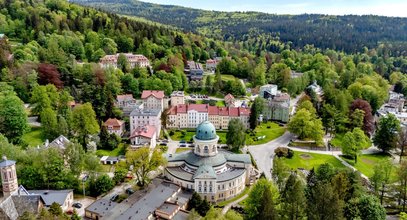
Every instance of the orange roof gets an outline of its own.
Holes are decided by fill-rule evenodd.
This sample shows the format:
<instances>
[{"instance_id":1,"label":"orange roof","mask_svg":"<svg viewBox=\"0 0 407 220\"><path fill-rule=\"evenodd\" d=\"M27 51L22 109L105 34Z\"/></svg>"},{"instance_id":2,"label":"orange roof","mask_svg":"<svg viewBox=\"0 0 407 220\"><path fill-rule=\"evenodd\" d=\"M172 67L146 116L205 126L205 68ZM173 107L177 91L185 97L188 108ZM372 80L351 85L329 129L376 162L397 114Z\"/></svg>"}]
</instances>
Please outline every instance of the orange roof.
<instances>
[{"instance_id":1,"label":"orange roof","mask_svg":"<svg viewBox=\"0 0 407 220\"><path fill-rule=\"evenodd\" d=\"M113 118L109 118L104 124L104 126L109 126L118 127L122 126L124 122L119 120L115 118L111 119Z\"/></svg>"},{"instance_id":2,"label":"orange roof","mask_svg":"<svg viewBox=\"0 0 407 220\"><path fill-rule=\"evenodd\" d=\"M133 95L131 94L125 94L121 95L117 95L117 100L118 100L133 99Z\"/></svg>"},{"instance_id":3,"label":"orange roof","mask_svg":"<svg viewBox=\"0 0 407 220\"><path fill-rule=\"evenodd\" d=\"M145 99L151 96L151 95L158 99L160 99L164 98L164 91L147 90L143 90L141 98L144 99Z\"/></svg>"},{"instance_id":4,"label":"orange roof","mask_svg":"<svg viewBox=\"0 0 407 220\"><path fill-rule=\"evenodd\" d=\"M183 104L179 104L179 105L171 107L170 111L170 115L175 115L179 113L187 113L187 111L194 110L200 112L207 112L209 116L210 115L230 116L235 117L242 116L246 116L250 115L250 109L246 108L238 107L240 108L234 107L224 107L210 106L207 104L188 104L190 105Z\"/></svg>"},{"instance_id":5,"label":"orange roof","mask_svg":"<svg viewBox=\"0 0 407 220\"><path fill-rule=\"evenodd\" d=\"M154 126L148 125L146 126L138 127L132 134L130 137L130 138L142 136L141 137L151 138L149 139L153 138L154 134L156 134L156 128Z\"/></svg>"},{"instance_id":6,"label":"orange roof","mask_svg":"<svg viewBox=\"0 0 407 220\"><path fill-rule=\"evenodd\" d=\"M234 99L234 96L229 93L230 94L228 94L224 97L225 101L232 99Z\"/></svg>"},{"instance_id":7,"label":"orange roof","mask_svg":"<svg viewBox=\"0 0 407 220\"><path fill-rule=\"evenodd\" d=\"M219 108L216 106L209 106L208 113L210 115L218 115L219 113Z\"/></svg>"}]
</instances>

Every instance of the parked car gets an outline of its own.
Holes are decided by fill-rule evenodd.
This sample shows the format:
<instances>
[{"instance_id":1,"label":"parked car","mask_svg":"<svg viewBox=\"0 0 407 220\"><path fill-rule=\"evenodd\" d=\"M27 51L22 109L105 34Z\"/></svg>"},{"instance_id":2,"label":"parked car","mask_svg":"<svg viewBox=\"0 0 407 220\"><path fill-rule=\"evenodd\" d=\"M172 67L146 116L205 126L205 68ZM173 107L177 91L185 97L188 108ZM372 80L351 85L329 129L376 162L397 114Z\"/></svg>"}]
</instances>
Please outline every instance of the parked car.
<instances>
[{"instance_id":1,"label":"parked car","mask_svg":"<svg viewBox=\"0 0 407 220\"><path fill-rule=\"evenodd\" d=\"M79 209L82 207L82 204L78 202L74 203L73 202L72 207Z\"/></svg>"},{"instance_id":2,"label":"parked car","mask_svg":"<svg viewBox=\"0 0 407 220\"><path fill-rule=\"evenodd\" d=\"M186 144L180 144L180 147L186 147Z\"/></svg>"},{"instance_id":3,"label":"parked car","mask_svg":"<svg viewBox=\"0 0 407 220\"><path fill-rule=\"evenodd\" d=\"M181 140L180 142L181 144L185 144L187 142L185 140Z\"/></svg>"},{"instance_id":4,"label":"parked car","mask_svg":"<svg viewBox=\"0 0 407 220\"><path fill-rule=\"evenodd\" d=\"M114 201L118 198L118 194L114 194L110 199L110 201Z\"/></svg>"},{"instance_id":5,"label":"parked car","mask_svg":"<svg viewBox=\"0 0 407 220\"><path fill-rule=\"evenodd\" d=\"M160 146L167 146L167 143L160 143Z\"/></svg>"},{"instance_id":6,"label":"parked car","mask_svg":"<svg viewBox=\"0 0 407 220\"><path fill-rule=\"evenodd\" d=\"M130 195L134 193L135 191L131 188L127 188L126 191L126 193Z\"/></svg>"}]
</instances>

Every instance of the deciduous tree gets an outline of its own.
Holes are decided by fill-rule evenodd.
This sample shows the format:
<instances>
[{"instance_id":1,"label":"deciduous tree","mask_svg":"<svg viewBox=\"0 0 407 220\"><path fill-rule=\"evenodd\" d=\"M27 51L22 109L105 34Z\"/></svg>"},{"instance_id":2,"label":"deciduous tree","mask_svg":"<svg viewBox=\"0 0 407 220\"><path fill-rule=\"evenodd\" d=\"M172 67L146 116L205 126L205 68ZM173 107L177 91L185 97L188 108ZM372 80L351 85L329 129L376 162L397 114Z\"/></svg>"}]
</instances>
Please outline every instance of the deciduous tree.
<instances>
[{"instance_id":1,"label":"deciduous tree","mask_svg":"<svg viewBox=\"0 0 407 220\"><path fill-rule=\"evenodd\" d=\"M246 129L244 125L240 119L231 119L229 122L228 127L228 131L226 135L226 144L228 145L229 149L233 151L234 152L238 152L245 145L246 137L245 131Z\"/></svg>"},{"instance_id":2,"label":"deciduous tree","mask_svg":"<svg viewBox=\"0 0 407 220\"><path fill-rule=\"evenodd\" d=\"M72 119L72 128L76 136L78 136L78 137L81 142L81 144L85 145L87 136L89 135L93 135L98 133L100 129L96 119L96 115L90 103L85 103L85 104L78 106L73 110Z\"/></svg>"},{"instance_id":3,"label":"deciduous tree","mask_svg":"<svg viewBox=\"0 0 407 220\"><path fill-rule=\"evenodd\" d=\"M398 119L392 114L389 114L379 119L379 124L374 137L373 138L374 144L384 152L387 152L395 148L395 147L397 143L397 134L400 129L400 123Z\"/></svg>"},{"instance_id":4,"label":"deciduous tree","mask_svg":"<svg viewBox=\"0 0 407 220\"><path fill-rule=\"evenodd\" d=\"M20 143L22 137L26 132L29 128L27 122L27 115L22 102L13 92L0 92L0 133L4 134L12 143Z\"/></svg>"}]
</instances>

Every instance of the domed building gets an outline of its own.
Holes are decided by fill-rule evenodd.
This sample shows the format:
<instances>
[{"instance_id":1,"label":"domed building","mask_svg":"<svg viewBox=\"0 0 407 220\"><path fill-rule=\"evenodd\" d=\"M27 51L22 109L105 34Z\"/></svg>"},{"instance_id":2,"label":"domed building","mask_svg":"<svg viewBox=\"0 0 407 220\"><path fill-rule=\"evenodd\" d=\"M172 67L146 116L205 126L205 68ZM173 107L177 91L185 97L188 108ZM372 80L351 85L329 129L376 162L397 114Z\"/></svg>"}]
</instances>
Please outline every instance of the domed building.
<instances>
[{"instance_id":1,"label":"domed building","mask_svg":"<svg viewBox=\"0 0 407 220\"><path fill-rule=\"evenodd\" d=\"M251 157L247 154L235 154L228 151L218 149L217 144L219 137L213 124L208 121L204 121L197 127L196 132L193 138L195 145L194 150L168 156L168 164L165 170L165 175L168 179L186 189L193 189L204 198L211 202L222 201L231 198L241 193L246 186L250 184L257 174L253 168L251 162Z\"/></svg>"}]
</instances>

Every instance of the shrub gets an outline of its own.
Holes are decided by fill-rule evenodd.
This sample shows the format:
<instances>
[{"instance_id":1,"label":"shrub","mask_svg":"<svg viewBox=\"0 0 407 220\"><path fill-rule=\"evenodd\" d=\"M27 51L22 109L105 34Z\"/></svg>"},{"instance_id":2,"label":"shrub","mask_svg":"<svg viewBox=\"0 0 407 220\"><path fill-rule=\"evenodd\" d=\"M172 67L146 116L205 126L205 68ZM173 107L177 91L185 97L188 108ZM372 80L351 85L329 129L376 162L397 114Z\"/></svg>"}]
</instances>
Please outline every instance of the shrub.
<instances>
[{"instance_id":1,"label":"shrub","mask_svg":"<svg viewBox=\"0 0 407 220\"><path fill-rule=\"evenodd\" d=\"M170 136L173 136L175 133L172 129L169 133Z\"/></svg>"},{"instance_id":2,"label":"shrub","mask_svg":"<svg viewBox=\"0 0 407 220\"><path fill-rule=\"evenodd\" d=\"M286 147L280 147L276 148L274 152L275 152L276 156L280 158L283 157L288 158L292 158L294 155L294 151Z\"/></svg>"},{"instance_id":3,"label":"shrub","mask_svg":"<svg viewBox=\"0 0 407 220\"><path fill-rule=\"evenodd\" d=\"M267 129L270 129L271 127L272 126L267 126Z\"/></svg>"}]
</instances>

